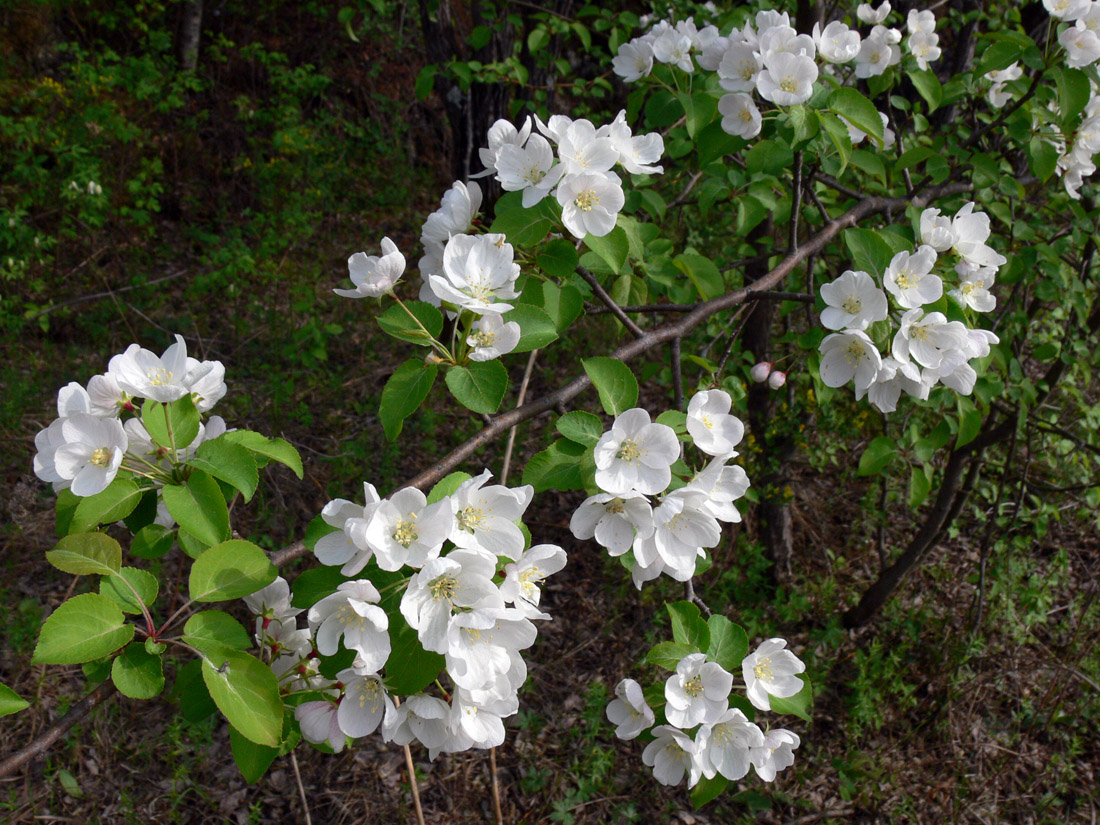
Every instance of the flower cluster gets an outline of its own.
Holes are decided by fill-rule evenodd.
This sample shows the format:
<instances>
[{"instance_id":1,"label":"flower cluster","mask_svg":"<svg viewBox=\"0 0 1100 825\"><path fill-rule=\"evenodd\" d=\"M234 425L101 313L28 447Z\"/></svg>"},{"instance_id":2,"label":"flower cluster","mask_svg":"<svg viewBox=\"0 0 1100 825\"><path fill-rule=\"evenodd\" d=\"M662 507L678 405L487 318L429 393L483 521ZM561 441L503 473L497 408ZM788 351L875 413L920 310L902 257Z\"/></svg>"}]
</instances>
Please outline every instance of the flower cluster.
<instances>
[{"instance_id":1,"label":"flower cluster","mask_svg":"<svg viewBox=\"0 0 1100 825\"><path fill-rule=\"evenodd\" d=\"M751 766L764 781L773 781L777 773L793 764L793 752L801 742L797 734L781 728L763 730L740 709L729 705L734 676L702 653L692 653L681 659L663 687L665 724L655 725L657 719L640 685L632 679L624 679L616 686L616 698L607 707L607 716L616 727L616 735L623 740L633 740L649 728L654 739L643 749L643 762L653 768L655 778L664 785L678 785L687 775L689 788L697 784L702 776L712 780L718 774L733 782L745 777ZM788 698L798 694L804 683L798 676L806 667L786 646L786 640L776 638L765 641L741 663L748 701L758 710L770 710L771 697ZM695 727L694 739L688 732Z\"/></svg>"},{"instance_id":2,"label":"flower cluster","mask_svg":"<svg viewBox=\"0 0 1100 825\"><path fill-rule=\"evenodd\" d=\"M741 466L729 464L744 433L743 423L730 413L731 397L721 389L698 392L689 402L684 436L711 459L693 476L681 460L680 438L671 426L651 420L648 411L636 407L617 416L610 431L603 434L594 448L595 485L603 491L586 499L571 516L570 528L577 539L594 539L614 557L632 553L632 577L637 588L665 572L679 581L689 580L695 573L697 559L720 542L722 522L741 522L735 503L749 488L749 479ZM660 496L655 507L648 497Z\"/></svg>"},{"instance_id":3,"label":"flower cluster","mask_svg":"<svg viewBox=\"0 0 1100 825\"><path fill-rule=\"evenodd\" d=\"M977 375L969 360L989 355L991 345L1000 341L990 330L968 328L962 321L949 321L942 311L926 311L926 307L939 301L945 293L943 278L934 272L942 254L952 250L958 259L954 268L958 283L947 294L963 309L983 313L994 310L997 301L989 290L1005 258L986 244L990 234L990 219L968 202L952 219L934 208L924 209L920 219L920 245L914 252L898 251L882 276L885 292L867 272L850 270L821 287L820 293L827 306L821 313L822 325L836 331L826 336L820 346L820 376L825 385L839 388L854 379L857 400L865 395L882 413L895 411L901 391L924 401L939 382L965 396L972 391ZM882 356L878 344L888 344L889 355ZM893 315L886 292L894 303Z\"/></svg>"},{"instance_id":4,"label":"flower cluster","mask_svg":"<svg viewBox=\"0 0 1100 825\"><path fill-rule=\"evenodd\" d=\"M121 471L151 479L156 484L164 483L166 470L192 456L201 442L225 433L225 424L218 415L199 425L199 433L189 445L184 445L171 457L165 447L156 444L138 416L134 400L145 399L166 403L190 396L200 414L209 412L226 391L224 366L218 361L200 361L187 355L185 339L176 334L176 342L160 356L135 344L110 359L107 373L93 376L85 387L73 381L59 391L57 400L58 418L35 436L34 474L52 484L56 492L66 488L79 497L93 496L105 489Z\"/></svg>"},{"instance_id":5,"label":"flower cluster","mask_svg":"<svg viewBox=\"0 0 1100 825\"><path fill-rule=\"evenodd\" d=\"M621 179L613 170L617 165L630 174L656 174L664 170L656 164L664 152L663 138L658 132L635 136L626 121L624 110L613 121L598 128L586 119L573 120L563 115L553 115L546 124L536 115L534 119L538 132L533 133L530 116L519 130L508 121L500 120L489 131L489 147L480 149L480 158L485 167L484 175L494 174L504 190L522 192L522 206L529 209L552 194L560 206L563 225L577 238L608 235L615 226L618 214L626 202Z\"/></svg>"},{"instance_id":6,"label":"flower cluster","mask_svg":"<svg viewBox=\"0 0 1100 825\"><path fill-rule=\"evenodd\" d=\"M672 24L662 19L645 34L622 45L613 61L613 70L625 80L631 83L651 74L655 62L671 65L689 74L695 70L692 54L701 69L717 72L721 87L728 92L718 101L724 131L747 140L757 136L762 129L762 115L753 98L753 91L764 100L781 107L804 103L810 99L820 72L818 60L842 81L850 79L840 67L851 64L850 74L858 80L880 75L901 61L902 30L882 25L892 10L888 1L875 8L863 3L857 8L857 19L873 26L866 38L841 20L815 25L811 34L796 32L788 14L770 10L759 11L752 22L723 36L713 24L699 29L691 18ZM922 71L941 56L934 13L930 11L911 10L908 15L906 47Z\"/></svg>"},{"instance_id":7,"label":"flower cluster","mask_svg":"<svg viewBox=\"0 0 1100 825\"><path fill-rule=\"evenodd\" d=\"M257 639L286 691L316 691L319 697L295 708L304 738L313 743L327 742L337 752L345 746L345 737L359 738L380 729L383 740L403 745L418 739L434 758L439 753L498 746L504 741L503 719L518 711L518 691L528 673L520 652L535 643L536 621L551 618L539 608L542 580L565 567L566 554L560 547L546 544L528 547L518 523L531 500L533 488L489 485L490 472L463 481L451 494L431 503L417 488L405 488L382 500L371 483L364 484L365 505L339 499L327 503L321 518L336 530L319 539L313 551L323 564L337 567L348 580L307 609L307 626L299 628L286 583L281 580L245 600L258 617ZM415 652L406 645L395 649L398 621L414 631L419 649L442 655L449 687L439 686L439 696L420 691L397 704L387 685L389 668L406 665ZM355 655L352 665L327 680L320 675L321 658L336 655L341 645Z\"/></svg>"}]
</instances>

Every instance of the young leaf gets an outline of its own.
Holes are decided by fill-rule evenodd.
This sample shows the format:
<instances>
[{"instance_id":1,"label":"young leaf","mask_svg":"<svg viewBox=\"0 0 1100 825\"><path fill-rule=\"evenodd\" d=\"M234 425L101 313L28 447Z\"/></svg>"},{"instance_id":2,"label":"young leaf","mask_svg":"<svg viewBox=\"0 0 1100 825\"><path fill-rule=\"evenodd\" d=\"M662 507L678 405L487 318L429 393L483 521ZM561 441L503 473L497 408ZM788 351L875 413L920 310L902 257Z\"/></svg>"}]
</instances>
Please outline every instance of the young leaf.
<instances>
[{"instance_id":1,"label":"young leaf","mask_svg":"<svg viewBox=\"0 0 1100 825\"><path fill-rule=\"evenodd\" d=\"M224 649L212 658L202 658L202 677L211 697L233 727L250 741L271 747L277 747L281 741L284 709L275 675L269 666L243 652Z\"/></svg>"},{"instance_id":2,"label":"young leaf","mask_svg":"<svg viewBox=\"0 0 1100 825\"><path fill-rule=\"evenodd\" d=\"M152 524L143 528L134 536L129 549L130 554L136 557L146 559L153 559L161 557L171 550L175 540L175 531L158 524Z\"/></svg>"},{"instance_id":3,"label":"young leaf","mask_svg":"<svg viewBox=\"0 0 1100 825\"><path fill-rule=\"evenodd\" d=\"M307 570L297 577L293 585L291 603L293 607L304 609L309 608L321 599L336 592L339 585L349 579L341 574L339 568L323 566Z\"/></svg>"},{"instance_id":4,"label":"young leaf","mask_svg":"<svg viewBox=\"0 0 1100 825\"><path fill-rule=\"evenodd\" d=\"M149 699L161 694L165 682L161 657L147 652L143 643L135 642L128 646L113 662L111 670L111 678L118 690L125 696L136 699Z\"/></svg>"},{"instance_id":5,"label":"young leaf","mask_svg":"<svg viewBox=\"0 0 1100 825\"><path fill-rule=\"evenodd\" d=\"M453 396L463 405L474 412L488 414L495 413L499 407L509 383L507 370L499 360L483 362L472 362L466 367L452 367L446 372L445 381Z\"/></svg>"},{"instance_id":6,"label":"young leaf","mask_svg":"<svg viewBox=\"0 0 1100 825\"><path fill-rule=\"evenodd\" d=\"M430 346L429 334L438 340L443 328L443 318L439 309L424 301L405 302L405 307L395 303L375 319L383 331L397 339L424 346ZM417 319L415 322L409 313Z\"/></svg>"},{"instance_id":7,"label":"young leaf","mask_svg":"<svg viewBox=\"0 0 1100 825\"><path fill-rule=\"evenodd\" d=\"M576 287L569 285L560 287L555 284L547 282L542 285L542 307L552 319L559 334L563 332L579 317L583 310L583 297Z\"/></svg>"},{"instance_id":8,"label":"young leaf","mask_svg":"<svg viewBox=\"0 0 1100 825\"><path fill-rule=\"evenodd\" d=\"M689 278L702 298L707 301L720 295L724 292L724 283L720 272L715 264L709 259L699 255L689 254L680 254L673 261L674 265Z\"/></svg>"},{"instance_id":9,"label":"young leaf","mask_svg":"<svg viewBox=\"0 0 1100 825\"><path fill-rule=\"evenodd\" d=\"M115 539L104 533L94 532L90 533L75 533L62 537L54 548L46 553L47 560L59 570L76 575L111 575L117 573L121 565L121 547Z\"/></svg>"},{"instance_id":10,"label":"young leaf","mask_svg":"<svg viewBox=\"0 0 1100 825\"><path fill-rule=\"evenodd\" d=\"M798 693L789 698L769 697L770 707L773 712L794 715L808 722L812 722L810 711L813 701L812 684L805 674L801 674L799 678L803 680L803 687Z\"/></svg>"},{"instance_id":11,"label":"young leaf","mask_svg":"<svg viewBox=\"0 0 1100 825\"><path fill-rule=\"evenodd\" d=\"M194 457L186 462L189 466L202 470L239 490L245 501L250 501L258 486L259 481L257 464L251 452L244 446L228 439L224 435L201 443Z\"/></svg>"},{"instance_id":12,"label":"young leaf","mask_svg":"<svg viewBox=\"0 0 1100 825\"><path fill-rule=\"evenodd\" d=\"M555 423L556 428L561 435L572 441L585 446L594 446L602 435L604 431L603 423L596 415L582 411L571 411L558 419Z\"/></svg>"},{"instance_id":13,"label":"young leaf","mask_svg":"<svg viewBox=\"0 0 1100 825\"><path fill-rule=\"evenodd\" d=\"M252 453L263 457L265 461L257 461L257 466L264 466L268 460L278 461L291 469L300 480L304 477L301 458L297 450L285 440L280 438L269 438L259 433L247 430L234 430L224 434L222 438L242 446Z\"/></svg>"},{"instance_id":14,"label":"young leaf","mask_svg":"<svg viewBox=\"0 0 1100 825\"><path fill-rule=\"evenodd\" d=\"M495 208L496 217L488 232L504 234L508 243L519 246L533 246L544 240L553 227L553 223L547 212L548 203L544 202L530 208L523 208L522 203L522 192L506 192L497 202Z\"/></svg>"},{"instance_id":15,"label":"young leaf","mask_svg":"<svg viewBox=\"0 0 1100 825\"><path fill-rule=\"evenodd\" d=\"M227 648L237 650L248 650L253 644L248 632L240 623L227 613L216 610L205 610L197 613L190 617L184 627L183 641L207 655L216 655L219 648Z\"/></svg>"},{"instance_id":16,"label":"young leaf","mask_svg":"<svg viewBox=\"0 0 1100 825\"><path fill-rule=\"evenodd\" d=\"M193 537L206 545L214 545L229 538L230 529L228 509L220 488L215 480L204 471L195 470L184 484L166 485L162 491L162 497L169 512L179 525Z\"/></svg>"},{"instance_id":17,"label":"young leaf","mask_svg":"<svg viewBox=\"0 0 1100 825\"><path fill-rule=\"evenodd\" d=\"M852 87L843 86L834 90L829 96L827 105L830 110L845 119L855 127L872 137L879 146L883 145L884 135L884 128L878 111L873 103Z\"/></svg>"},{"instance_id":18,"label":"young leaf","mask_svg":"<svg viewBox=\"0 0 1100 825\"><path fill-rule=\"evenodd\" d=\"M422 690L435 680L445 665L445 658L440 654L425 650L420 643L416 632L407 623L398 611L390 612L390 637L393 651L386 665L386 685L390 692L405 695L413 694Z\"/></svg>"},{"instance_id":19,"label":"young leaf","mask_svg":"<svg viewBox=\"0 0 1100 825\"><path fill-rule=\"evenodd\" d=\"M260 547L245 540L234 539L220 543L206 550L192 565L189 580L189 595L192 600L198 602L211 602L242 598L272 583L278 576L277 570Z\"/></svg>"},{"instance_id":20,"label":"young leaf","mask_svg":"<svg viewBox=\"0 0 1100 825\"><path fill-rule=\"evenodd\" d=\"M551 489L564 490L583 489L582 468L585 447L569 440L559 439L552 443L549 448L534 455L528 462L524 469L522 479L523 483L532 485L536 493Z\"/></svg>"},{"instance_id":21,"label":"young leaf","mask_svg":"<svg viewBox=\"0 0 1100 825\"><path fill-rule=\"evenodd\" d=\"M528 352L545 346L558 339L558 334L553 321L544 309L530 304L517 304L515 308L502 316L504 322L515 322L520 325L521 333L519 341L512 352L519 353Z\"/></svg>"},{"instance_id":22,"label":"young leaf","mask_svg":"<svg viewBox=\"0 0 1100 825\"><path fill-rule=\"evenodd\" d=\"M129 641L136 631L133 624L125 624L122 611L111 599L98 594L86 593L74 597L63 603L48 617L42 628L32 659L32 664L78 664L107 656Z\"/></svg>"},{"instance_id":23,"label":"young leaf","mask_svg":"<svg viewBox=\"0 0 1100 825\"><path fill-rule=\"evenodd\" d=\"M179 668L171 695L180 705L180 714L188 721L194 723L202 721L215 712L217 708L207 689L202 676L201 660L193 659Z\"/></svg>"},{"instance_id":24,"label":"young leaf","mask_svg":"<svg viewBox=\"0 0 1100 825\"><path fill-rule=\"evenodd\" d=\"M154 441L162 447L169 449L183 450L193 442L199 431L200 416L189 394L177 400L165 404L148 399L143 403L141 416L142 423Z\"/></svg>"},{"instance_id":25,"label":"young leaf","mask_svg":"<svg viewBox=\"0 0 1100 825\"><path fill-rule=\"evenodd\" d=\"M710 633L710 642L706 652L709 660L715 662L729 672L737 674L743 660L747 654L749 645L746 633L743 628L721 615L712 615L707 622Z\"/></svg>"},{"instance_id":26,"label":"young leaf","mask_svg":"<svg viewBox=\"0 0 1100 825\"><path fill-rule=\"evenodd\" d=\"M418 359L409 359L402 363L391 376L383 389L379 410L379 416L387 438L392 441L400 434L405 419L417 409L428 395L436 378L438 367L434 365L428 365Z\"/></svg>"},{"instance_id":27,"label":"young leaf","mask_svg":"<svg viewBox=\"0 0 1100 825\"><path fill-rule=\"evenodd\" d=\"M4 684L0 683L0 717L11 715L29 707L30 703Z\"/></svg>"},{"instance_id":28,"label":"young leaf","mask_svg":"<svg viewBox=\"0 0 1100 825\"><path fill-rule=\"evenodd\" d=\"M617 359L606 357L595 357L582 360L582 364L586 373L598 391L601 403L608 414L616 416L637 404L638 396L638 386L637 379L626 365Z\"/></svg>"},{"instance_id":29,"label":"young leaf","mask_svg":"<svg viewBox=\"0 0 1100 825\"><path fill-rule=\"evenodd\" d=\"M152 573L133 567L122 567L119 573L102 579L100 583L100 593L114 601L125 613L142 614L142 604L147 606L153 604L159 591L159 581ZM141 597L141 604L136 600L133 590Z\"/></svg>"},{"instance_id":30,"label":"young leaf","mask_svg":"<svg viewBox=\"0 0 1100 825\"><path fill-rule=\"evenodd\" d=\"M101 524L110 524L125 518L136 508L144 492L132 479L118 476L104 490L94 496L82 497L78 503L69 528L69 532L81 532L93 529Z\"/></svg>"},{"instance_id":31,"label":"young leaf","mask_svg":"<svg viewBox=\"0 0 1100 825\"><path fill-rule=\"evenodd\" d=\"M645 661L670 671L674 671L681 660L686 656L699 651L691 645L674 642L661 642L656 645L648 652Z\"/></svg>"},{"instance_id":32,"label":"young leaf","mask_svg":"<svg viewBox=\"0 0 1100 825\"><path fill-rule=\"evenodd\" d=\"M690 646L696 652L703 652L708 650L710 643L710 631L707 623L703 620L699 607L692 602L684 601L679 601L672 603L666 603L666 608L670 616L674 640L678 643Z\"/></svg>"},{"instance_id":33,"label":"young leaf","mask_svg":"<svg viewBox=\"0 0 1100 825\"><path fill-rule=\"evenodd\" d=\"M457 471L446 476L434 485L427 497L427 503L432 504L455 492L460 485L471 478L470 474L461 471Z\"/></svg>"},{"instance_id":34,"label":"young leaf","mask_svg":"<svg viewBox=\"0 0 1100 825\"><path fill-rule=\"evenodd\" d=\"M536 257L537 264L547 275L564 280L571 277L577 266L579 259L576 249L572 243L562 237L549 242Z\"/></svg>"},{"instance_id":35,"label":"young leaf","mask_svg":"<svg viewBox=\"0 0 1100 825\"><path fill-rule=\"evenodd\" d=\"M896 451L896 446L894 440L883 435L874 439L864 451L860 458L857 475L865 476L878 474L888 466Z\"/></svg>"},{"instance_id":36,"label":"young leaf","mask_svg":"<svg viewBox=\"0 0 1100 825\"><path fill-rule=\"evenodd\" d=\"M585 237L584 242L587 247L598 255L608 266L612 273L618 274L626 263L629 250L629 240L621 227L616 226L609 234L597 237L590 234Z\"/></svg>"},{"instance_id":37,"label":"young leaf","mask_svg":"<svg viewBox=\"0 0 1100 825\"><path fill-rule=\"evenodd\" d=\"M717 774L711 779L704 777L692 788L690 796L693 807L699 809L717 797L727 788L729 781L723 775Z\"/></svg>"}]
</instances>

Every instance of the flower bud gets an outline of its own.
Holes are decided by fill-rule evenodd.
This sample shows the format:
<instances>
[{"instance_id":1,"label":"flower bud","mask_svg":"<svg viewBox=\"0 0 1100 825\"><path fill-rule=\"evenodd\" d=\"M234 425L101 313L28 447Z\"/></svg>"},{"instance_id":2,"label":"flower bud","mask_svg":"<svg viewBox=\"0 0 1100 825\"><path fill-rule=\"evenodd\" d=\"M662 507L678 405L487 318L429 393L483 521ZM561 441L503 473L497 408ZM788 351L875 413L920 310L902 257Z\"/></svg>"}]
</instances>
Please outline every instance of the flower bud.
<instances>
[{"instance_id":1,"label":"flower bud","mask_svg":"<svg viewBox=\"0 0 1100 825\"><path fill-rule=\"evenodd\" d=\"M773 371L768 377L767 382L769 387L774 390L777 390L784 386L786 382L786 373L779 371Z\"/></svg>"},{"instance_id":2,"label":"flower bud","mask_svg":"<svg viewBox=\"0 0 1100 825\"><path fill-rule=\"evenodd\" d=\"M772 363L763 361L754 365L750 371L750 376L753 381L757 383L762 383L767 381L772 371Z\"/></svg>"}]
</instances>

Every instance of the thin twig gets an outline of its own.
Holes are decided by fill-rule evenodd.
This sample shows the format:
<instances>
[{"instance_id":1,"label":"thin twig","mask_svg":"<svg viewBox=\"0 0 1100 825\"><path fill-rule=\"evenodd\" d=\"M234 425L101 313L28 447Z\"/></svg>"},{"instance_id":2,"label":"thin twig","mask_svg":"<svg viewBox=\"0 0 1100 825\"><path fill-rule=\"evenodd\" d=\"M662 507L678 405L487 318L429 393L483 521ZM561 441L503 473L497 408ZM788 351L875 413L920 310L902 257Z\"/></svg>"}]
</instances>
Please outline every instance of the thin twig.
<instances>
[{"instance_id":1,"label":"thin twig","mask_svg":"<svg viewBox=\"0 0 1100 825\"><path fill-rule=\"evenodd\" d=\"M489 752L494 817L496 825L503 825L502 811L496 761L496 751L495 747L490 747Z\"/></svg>"},{"instance_id":2,"label":"thin twig","mask_svg":"<svg viewBox=\"0 0 1100 825\"><path fill-rule=\"evenodd\" d=\"M694 174L681 194L668 205L667 210L669 210L682 204L685 200L698 181L703 175L703 171L700 171Z\"/></svg>"},{"instance_id":3,"label":"thin twig","mask_svg":"<svg viewBox=\"0 0 1100 825\"><path fill-rule=\"evenodd\" d=\"M801 151L794 153L794 161L792 201L788 247L791 251L798 251L798 240L799 218L801 206L802 190L802 181L803 159Z\"/></svg>"},{"instance_id":4,"label":"thin twig","mask_svg":"<svg viewBox=\"0 0 1100 825\"><path fill-rule=\"evenodd\" d=\"M139 284L122 287L79 297L58 303L45 308L26 319L29 322L58 309L84 302L110 297L115 294L150 286L180 277L188 273L181 272L165 276Z\"/></svg>"},{"instance_id":5,"label":"thin twig","mask_svg":"<svg viewBox=\"0 0 1100 825\"><path fill-rule=\"evenodd\" d=\"M579 266L575 269L591 287L593 292L628 330L638 339L645 337L646 333L632 321L603 288L593 274L583 266Z\"/></svg>"},{"instance_id":6,"label":"thin twig","mask_svg":"<svg viewBox=\"0 0 1100 825\"><path fill-rule=\"evenodd\" d=\"M45 730L23 748L0 763L0 778L8 776L34 758L42 754L55 744L66 732L85 718L92 710L115 694L116 690L112 682L102 682L86 696L76 702L64 716Z\"/></svg>"},{"instance_id":7,"label":"thin twig","mask_svg":"<svg viewBox=\"0 0 1100 825\"><path fill-rule=\"evenodd\" d=\"M713 383L716 386L724 370L732 352L733 346L745 325L748 316L746 316L733 331L729 337L726 348L715 372ZM739 317L743 312L745 308L743 305L734 315L731 321Z\"/></svg>"},{"instance_id":8,"label":"thin twig","mask_svg":"<svg viewBox=\"0 0 1100 825\"><path fill-rule=\"evenodd\" d=\"M411 754L410 746L407 743L403 748L410 784L411 793L413 797L415 813L418 825L425 825L418 785L415 774L415 769ZM395 708L401 705L399 697L394 697Z\"/></svg>"},{"instance_id":9,"label":"thin twig","mask_svg":"<svg viewBox=\"0 0 1100 825\"><path fill-rule=\"evenodd\" d=\"M290 753L292 767L303 806L305 821L306 825L312 825L308 802L301 776L298 761L295 753L292 749Z\"/></svg>"},{"instance_id":10,"label":"thin twig","mask_svg":"<svg viewBox=\"0 0 1100 825\"><path fill-rule=\"evenodd\" d=\"M674 404L676 410L682 412L684 405L684 396L681 355L681 339L677 337L672 340L671 345L671 363L673 376Z\"/></svg>"},{"instance_id":11,"label":"thin twig","mask_svg":"<svg viewBox=\"0 0 1100 825\"><path fill-rule=\"evenodd\" d=\"M503 486L507 482L518 424L510 429L502 467L500 482ZM523 405L538 350L534 349L530 353L517 397L516 407Z\"/></svg>"}]
</instances>

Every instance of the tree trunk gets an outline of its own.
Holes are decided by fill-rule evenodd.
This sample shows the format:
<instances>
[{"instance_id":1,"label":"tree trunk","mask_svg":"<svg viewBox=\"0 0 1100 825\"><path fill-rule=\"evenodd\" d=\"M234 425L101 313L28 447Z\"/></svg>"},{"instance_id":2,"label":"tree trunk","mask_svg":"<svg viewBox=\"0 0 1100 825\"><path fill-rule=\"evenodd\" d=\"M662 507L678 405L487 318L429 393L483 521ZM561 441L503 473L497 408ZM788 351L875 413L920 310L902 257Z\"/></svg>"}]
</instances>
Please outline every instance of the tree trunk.
<instances>
[{"instance_id":1,"label":"tree trunk","mask_svg":"<svg viewBox=\"0 0 1100 825\"><path fill-rule=\"evenodd\" d=\"M178 48L178 55L182 69L186 72L194 72L197 66L203 9L203 0L186 0L182 5L182 19L179 33Z\"/></svg>"}]
</instances>

